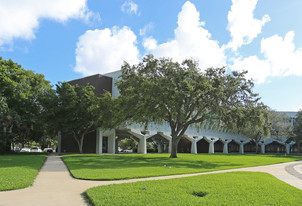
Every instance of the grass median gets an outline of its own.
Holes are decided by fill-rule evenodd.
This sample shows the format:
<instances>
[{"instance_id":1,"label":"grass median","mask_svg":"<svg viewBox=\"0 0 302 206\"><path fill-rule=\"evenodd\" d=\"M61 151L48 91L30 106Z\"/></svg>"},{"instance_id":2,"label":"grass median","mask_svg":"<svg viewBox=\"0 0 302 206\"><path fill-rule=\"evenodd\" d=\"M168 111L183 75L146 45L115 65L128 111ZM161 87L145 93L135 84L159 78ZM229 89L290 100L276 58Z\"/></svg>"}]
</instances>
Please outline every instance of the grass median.
<instances>
[{"instance_id":1,"label":"grass median","mask_svg":"<svg viewBox=\"0 0 302 206\"><path fill-rule=\"evenodd\" d=\"M178 158L169 159L169 154L132 154L110 155L92 155L66 155L62 157L64 161L73 176L73 177L81 179L100 180L110 180L127 179L148 177L194 173L228 169L273 164L299 160L301 160L302 156L286 155L273 155L247 154L243 155L237 154L178 154Z\"/></svg>"},{"instance_id":2,"label":"grass median","mask_svg":"<svg viewBox=\"0 0 302 206\"><path fill-rule=\"evenodd\" d=\"M265 173L251 172L231 172L227 173L205 175L183 178L165 180L147 181L115 185L111 185L92 188L86 191L86 194L93 205L97 206L102 205L126 205L146 206L150 205L154 206L159 205L179 205L183 206L190 205L266 205L301 205L302 199L302 191L285 183L270 175Z\"/></svg>"},{"instance_id":3,"label":"grass median","mask_svg":"<svg viewBox=\"0 0 302 206\"><path fill-rule=\"evenodd\" d=\"M45 160L46 154L16 154L14 155L0 155L0 191L19 189L27 187L31 185L39 171Z\"/></svg>"}]
</instances>

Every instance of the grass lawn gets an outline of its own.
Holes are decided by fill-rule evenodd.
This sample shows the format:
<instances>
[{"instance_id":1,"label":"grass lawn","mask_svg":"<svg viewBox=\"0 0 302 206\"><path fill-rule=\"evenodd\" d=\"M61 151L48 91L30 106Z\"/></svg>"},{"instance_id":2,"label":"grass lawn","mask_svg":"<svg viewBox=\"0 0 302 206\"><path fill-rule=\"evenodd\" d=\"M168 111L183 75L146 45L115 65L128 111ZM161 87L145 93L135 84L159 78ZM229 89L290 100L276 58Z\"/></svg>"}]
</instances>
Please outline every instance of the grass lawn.
<instances>
[{"instance_id":1,"label":"grass lawn","mask_svg":"<svg viewBox=\"0 0 302 206\"><path fill-rule=\"evenodd\" d=\"M155 205L233 205L301 205L302 199L302 191L285 183L270 175L265 173L251 172L232 172L228 173L205 175L175 179L166 180L150 181L104 186L92 188L86 191L86 195L95 206L102 205L137 205L135 206Z\"/></svg>"},{"instance_id":2,"label":"grass lawn","mask_svg":"<svg viewBox=\"0 0 302 206\"><path fill-rule=\"evenodd\" d=\"M45 159L45 154L17 154L15 155L0 155L0 191L17 189L24 188L30 186L38 173Z\"/></svg>"},{"instance_id":3,"label":"grass lawn","mask_svg":"<svg viewBox=\"0 0 302 206\"><path fill-rule=\"evenodd\" d=\"M135 154L107 155L67 155L63 156L63 159L73 176L80 179L104 180L125 179L159 176L178 174L194 173L236 168L264 165L300 160L301 160L302 156L284 155L265 155L247 154L243 155L237 154L178 154L178 158L174 159L170 159L168 154L145 154L147 155Z\"/></svg>"}]
</instances>

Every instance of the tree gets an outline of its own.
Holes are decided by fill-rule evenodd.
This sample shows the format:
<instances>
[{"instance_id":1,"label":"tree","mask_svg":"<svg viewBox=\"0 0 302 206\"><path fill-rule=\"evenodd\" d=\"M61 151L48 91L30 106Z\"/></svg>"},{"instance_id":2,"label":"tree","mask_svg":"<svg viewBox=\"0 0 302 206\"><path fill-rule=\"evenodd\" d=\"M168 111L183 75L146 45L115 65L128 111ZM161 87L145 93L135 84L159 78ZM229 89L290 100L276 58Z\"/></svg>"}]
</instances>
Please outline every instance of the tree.
<instances>
[{"instance_id":1,"label":"tree","mask_svg":"<svg viewBox=\"0 0 302 206\"><path fill-rule=\"evenodd\" d=\"M256 147L256 153L259 153L259 144L263 137L267 137L272 133L270 133L272 129L272 124L270 120L270 116L271 112L269 111L267 106L262 103L258 103L255 105L246 105L242 108L240 109L241 111L237 113L241 117L232 119L236 122L237 126L237 132L243 134L255 143Z\"/></svg>"},{"instance_id":2,"label":"tree","mask_svg":"<svg viewBox=\"0 0 302 206\"><path fill-rule=\"evenodd\" d=\"M29 140L37 122L39 121L37 118L41 110L41 106L38 100L39 96L45 92L51 89L50 82L45 80L43 75L34 73L33 71L23 69L21 66L11 60L5 61L0 56L0 86L2 95L5 99L7 106L7 110L9 113L8 117L12 118L12 122L16 122L18 119L18 127L14 126L10 132L10 133L15 135L14 136L10 135L6 142L9 146L12 139L12 137L17 137L22 142Z\"/></svg>"},{"instance_id":3,"label":"tree","mask_svg":"<svg viewBox=\"0 0 302 206\"><path fill-rule=\"evenodd\" d=\"M151 55L145 57L141 63L131 66L126 62L122 67L122 72L121 79L117 84L121 95L119 97L121 103L120 108L120 116L124 117L129 123L136 122L146 125L152 121L159 123L166 121L170 125L172 140L172 149L170 158L177 158L177 147L178 143L190 125L201 124L210 117L223 117L227 115L232 108L237 107L247 102L257 101L256 95L252 91L253 84L250 80L246 80L244 76L246 72L227 74L225 68L212 68L208 69L204 72L200 72L197 62L190 60L186 60L181 63L174 62L170 59L166 58L156 59Z\"/></svg>"},{"instance_id":4,"label":"tree","mask_svg":"<svg viewBox=\"0 0 302 206\"><path fill-rule=\"evenodd\" d=\"M118 146L123 150L137 149L137 147L138 143L132 139L130 138L126 138L124 139L120 141L119 140Z\"/></svg>"},{"instance_id":5,"label":"tree","mask_svg":"<svg viewBox=\"0 0 302 206\"><path fill-rule=\"evenodd\" d=\"M302 110L300 110L296 115L296 117L293 125L293 129L292 132L293 130L292 140L293 140L297 143L298 151L299 153L300 151L300 145L302 141Z\"/></svg>"},{"instance_id":6,"label":"tree","mask_svg":"<svg viewBox=\"0 0 302 206\"><path fill-rule=\"evenodd\" d=\"M270 121L272 126L271 127L270 133L274 138L278 139L285 138L283 137L287 138L290 136L291 130L292 129L291 126L285 123L286 122L290 119L289 118L286 114L279 113L275 111L271 110L270 111Z\"/></svg>"},{"instance_id":7,"label":"tree","mask_svg":"<svg viewBox=\"0 0 302 206\"><path fill-rule=\"evenodd\" d=\"M6 102L6 98L0 96L0 152L5 152L10 151L10 138L14 136L12 132L13 127L17 125L19 121L19 117L15 112L8 108L8 106Z\"/></svg>"},{"instance_id":8,"label":"tree","mask_svg":"<svg viewBox=\"0 0 302 206\"><path fill-rule=\"evenodd\" d=\"M102 97L97 96L93 91L94 90L93 86L79 86L77 85L73 86L66 82L57 84L56 91L57 95L52 97L54 99L50 100L55 107L49 105L50 117L55 117L52 121L52 127L63 132L63 134L69 134L73 136L78 145L80 153L83 153L83 143L85 135L93 131L98 127L108 127L110 119L108 114L113 104L111 100L111 96L110 93L107 93Z\"/></svg>"}]
</instances>

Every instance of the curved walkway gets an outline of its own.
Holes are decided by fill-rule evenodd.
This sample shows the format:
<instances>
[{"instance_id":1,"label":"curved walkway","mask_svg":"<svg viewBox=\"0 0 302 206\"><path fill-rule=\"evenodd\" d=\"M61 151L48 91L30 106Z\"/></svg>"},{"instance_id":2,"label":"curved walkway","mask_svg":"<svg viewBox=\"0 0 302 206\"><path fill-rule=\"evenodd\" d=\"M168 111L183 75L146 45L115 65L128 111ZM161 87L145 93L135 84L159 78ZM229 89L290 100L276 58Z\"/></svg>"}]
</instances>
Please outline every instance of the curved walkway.
<instances>
[{"instance_id":1,"label":"curved walkway","mask_svg":"<svg viewBox=\"0 0 302 206\"><path fill-rule=\"evenodd\" d=\"M144 178L127 180L107 181L98 181L80 180L72 178L69 172L59 156L49 156L34 182L33 186L24 189L0 192L0 206L14 206L18 205L27 206L49 206L57 205L55 206L82 206L86 205L80 194L89 188L102 185L127 183L140 181L151 180L169 179L176 178L208 174L229 172L236 171L250 171L265 172L271 174L281 180L297 188L302 190L302 161L284 163L272 165L235 169L217 171L201 173L178 175Z\"/></svg>"}]
</instances>

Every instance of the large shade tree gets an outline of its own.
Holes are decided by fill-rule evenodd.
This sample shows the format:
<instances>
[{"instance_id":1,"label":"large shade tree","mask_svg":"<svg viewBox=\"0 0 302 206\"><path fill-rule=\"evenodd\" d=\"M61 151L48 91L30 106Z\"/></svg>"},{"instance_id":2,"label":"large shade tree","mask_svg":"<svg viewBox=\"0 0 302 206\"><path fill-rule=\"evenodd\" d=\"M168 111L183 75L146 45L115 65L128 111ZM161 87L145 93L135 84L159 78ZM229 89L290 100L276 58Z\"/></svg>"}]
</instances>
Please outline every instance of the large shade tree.
<instances>
[{"instance_id":1,"label":"large shade tree","mask_svg":"<svg viewBox=\"0 0 302 206\"><path fill-rule=\"evenodd\" d=\"M253 82L245 79L245 72L234 72L227 74L225 68L210 68L202 72L195 60L186 60L181 63L175 62L168 58L155 59L152 55L148 55L137 65L130 66L127 62L122 67L122 71L121 80L117 83L120 93L120 115L132 122L142 123L146 125L151 121L159 123L164 121L170 124L172 140L172 149L170 157L177 158L177 145L187 130L190 125L202 124L209 118L214 116L229 122L230 119L221 117L226 117L232 109L248 103L252 103L258 100L257 96L252 92Z\"/></svg>"},{"instance_id":2,"label":"large shade tree","mask_svg":"<svg viewBox=\"0 0 302 206\"><path fill-rule=\"evenodd\" d=\"M47 102L47 96L44 100L47 116L44 118L47 118L48 125L56 131L60 131L66 135L72 135L78 145L79 152L83 154L83 145L85 136L89 133L93 131L98 127L110 127L111 118L110 114L114 104L110 93L106 92L103 96L98 96L93 92L94 88L93 86L86 86L70 85L68 82L58 83L56 89L56 95L51 95Z\"/></svg>"},{"instance_id":3,"label":"large shade tree","mask_svg":"<svg viewBox=\"0 0 302 206\"><path fill-rule=\"evenodd\" d=\"M10 145L13 137L17 137L19 143L23 143L30 140L33 136L33 132L37 126L37 124L40 120L38 118L41 111L41 105L39 101L39 97L51 89L50 81L45 80L43 75L35 73L30 70L26 70L16 63L11 60L3 60L0 56L0 82L1 94L5 101L7 107L6 110L6 116L4 116L1 126L3 131L8 129L2 126L7 125L10 127L9 133L15 135L5 136L7 137L5 141L7 145ZM17 126L13 126L15 125L11 123L18 123ZM4 119L6 123L3 123Z\"/></svg>"},{"instance_id":4,"label":"large shade tree","mask_svg":"<svg viewBox=\"0 0 302 206\"><path fill-rule=\"evenodd\" d=\"M291 140L294 140L297 144L298 152L300 152L300 145L302 141L302 110L300 110L296 115L296 116L293 126L292 132L293 132Z\"/></svg>"},{"instance_id":5,"label":"large shade tree","mask_svg":"<svg viewBox=\"0 0 302 206\"><path fill-rule=\"evenodd\" d=\"M260 141L263 141L263 138L270 136L272 128L272 122L271 124L270 114L271 114L267 106L262 103L258 103L254 105L250 104L245 105L242 107L236 108L237 112L234 113L238 116L235 118L233 118L232 125L236 124L235 130L249 138L251 141L255 143L256 149L256 153L259 153L259 145Z\"/></svg>"},{"instance_id":6,"label":"large shade tree","mask_svg":"<svg viewBox=\"0 0 302 206\"><path fill-rule=\"evenodd\" d=\"M270 133L274 138L282 140L284 138L288 138L290 135L292 131L292 129L290 125L285 123L291 119L284 113L280 113L273 110L270 110L270 116L271 128Z\"/></svg>"}]
</instances>

